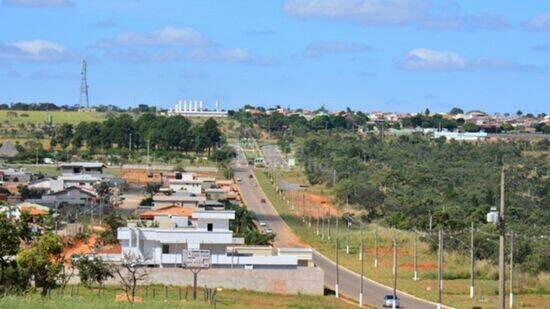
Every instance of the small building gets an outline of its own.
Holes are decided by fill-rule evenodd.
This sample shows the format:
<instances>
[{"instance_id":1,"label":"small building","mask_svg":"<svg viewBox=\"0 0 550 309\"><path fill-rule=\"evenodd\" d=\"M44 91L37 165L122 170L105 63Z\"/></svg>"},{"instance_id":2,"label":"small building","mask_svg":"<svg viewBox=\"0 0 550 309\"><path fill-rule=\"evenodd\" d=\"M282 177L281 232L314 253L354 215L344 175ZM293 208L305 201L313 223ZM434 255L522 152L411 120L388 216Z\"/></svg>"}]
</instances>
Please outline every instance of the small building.
<instances>
[{"instance_id":1,"label":"small building","mask_svg":"<svg viewBox=\"0 0 550 309\"><path fill-rule=\"evenodd\" d=\"M193 179L189 180L190 179L170 179L168 180L170 189L175 192L183 192L190 193L198 195L202 193L202 181Z\"/></svg>"},{"instance_id":2,"label":"small building","mask_svg":"<svg viewBox=\"0 0 550 309\"><path fill-rule=\"evenodd\" d=\"M87 190L81 187L73 186L74 187L69 187L56 192L49 193L42 196L41 202L47 205L56 206L63 204L75 205L82 206L86 206L90 205L98 199L97 194L93 191Z\"/></svg>"},{"instance_id":3,"label":"small building","mask_svg":"<svg viewBox=\"0 0 550 309\"><path fill-rule=\"evenodd\" d=\"M9 168L5 168L7 169L1 169L0 172L0 181L4 182L23 183L27 183L31 181L32 177L32 173L27 171L23 168L19 169Z\"/></svg>"},{"instance_id":4,"label":"small building","mask_svg":"<svg viewBox=\"0 0 550 309\"><path fill-rule=\"evenodd\" d=\"M61 163L59 166L62 175L79 175L83 174L94 175L98 176L103 174L103 168L106 166L102 163L98 162L72 162L70 163Z\"/></svg>"},{"instance_id":5,"label":"small building","mask_svg":"<svg viewBox=\"0 0 550 309\"><path fill-rule=\"evenodd\" d=\"M205 189L204 192L206 196L207 199L212 200L217 200L215 201L221 200L225 200L226 198L226 191L225 193L224 189L218 188L208 188L210 189Z\"/></svg>"}]
</instances>

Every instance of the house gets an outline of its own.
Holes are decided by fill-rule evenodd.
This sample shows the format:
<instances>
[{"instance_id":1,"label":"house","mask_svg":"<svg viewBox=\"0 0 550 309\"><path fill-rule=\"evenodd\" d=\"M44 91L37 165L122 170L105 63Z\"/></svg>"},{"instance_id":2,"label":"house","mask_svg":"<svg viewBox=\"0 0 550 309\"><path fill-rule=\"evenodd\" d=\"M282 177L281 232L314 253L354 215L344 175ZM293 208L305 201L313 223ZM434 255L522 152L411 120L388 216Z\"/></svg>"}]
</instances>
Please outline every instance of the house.
<instances>
[{"instance_id":1,"label":"house","mask_svg":"<svg viewBox=\"0 0 550 309\"><path fill-rule=\"evenodd\" d=\"M436 138L444 137L448 140L467 141L478 141L487 139L488 134L485 132L457 132L441 131L439 132L433 132L433 138L438 139Z\"/></svg>"},{"instance_id":2,"label":"house","mask_svg":"<svg viewBox=\"0 0 550 309\"><path fill-rule=\"evenodd\" d=\"M99 176L103 175L103 168L106 166L102 163L98 162L72 162L70 163L63 163L58 166L60 170L62 175L78 175L83 174Z\"/></svg>"},{"instance_id":3,"label":"house","mask_svg":"<svg viewBox=\"0 0 550 309\"><path fill-rule=\"evenodd\" d=\"M206 201L206 196L196 196L196 195L179 192L177 192L170 195L162 194L164 193L157 194L153 196L153 203L155 207L170 206L172 205L188 207L198 207L199 204Z\"/></svg>"},{"instance_id":4,"label":"house","mask_svg":"<svg viewBox=\"0 0 550 309\"><path fill-rule=\"evenodd\" d=\"M23 183L28 183L32 178L32 173L25 170L25 169L21 168L21 169L6 168L0 170L0 181L4 182Z\"/></svg>"},{"instance_id":5,"label":"house","mask_svg":"<svg viewBox=\"0 0 550 309\"><path fill-rule=\"evenodd\" d=\"M86 206L91 204L97 200L98 198L97 194L93 191L87 190L83 188L75 186L72 186L58 191L46 194L42 196L41 201L44 204L54 206L56 207L63 204L75 205L82 206Z\"/></svg>"},{"instance_id":6,"label":"house","mask_svg":"<svg viewBox=\"0 0 550 309\"><path fill-rule=\"evenodd\" d=\"M94 185L102 181L101 177L90 174L66 174L59 176L57 180L62 182L62 188L78 187L90 190L94 190Z\"/></svg>"},{"instance_id":7,"label":"house","mask_svg":"<svg viewBox=\"0 0 550 309\"><path fill-rule=\"evenodd\" d=\"M0 213L6 213L9 218L20 219L21 213L26 212L32 218L48 215L49 213L49 208L35 203L24 202L16 205L15 207L11 206L4 206L0 207Z\"/></svg>"},{"instance_id":8,"label":"house","mask_svg":"<svg viewBox=\"0 0 550 309\"><path fill-rule=\"evenodd\" d=\"M276 269L296 269L302 266L312 266L312 250L295 248L276 250L270 247L254 247L244 246L244 239L233 237L233 233L229 228L229 221L235 219L235 212L226 210L220 211L194 211L184 210L180 207L169 207L145 212L140 215L141 220L153 218L149 223L128 221L128 226L119 228L117 236L122 248L121 258L124 254L139 257L140 264L162 268L169 267L181 267L183 251L189 249L210 250L210 263L212 268Z\"/></svg>"},{"instance_id":9,"label":"house","mask_svg":"<svg viewBox=\"0 0 550 309\"><path fill-rule=\"evenodd\" d=\"M190 193L198 195L202 193L202 181L193 179L169 179L168 181L169 185L168 185L170 189L175 192L183 192Z\"/></svg>"},{"instance_id":10,"label":"house","mask_svg":"<svg viewBox=\"0 0 550 309\"><path fill-rule=\"evenodd\" d=\"M217 188L208 188L210 189L205 189L204 192L206 196L207 199L212 200L217 200L215 201L221 200L225 200L226 198L226 194L224 190L225 189Z\"/></svg>"}]
</instances>

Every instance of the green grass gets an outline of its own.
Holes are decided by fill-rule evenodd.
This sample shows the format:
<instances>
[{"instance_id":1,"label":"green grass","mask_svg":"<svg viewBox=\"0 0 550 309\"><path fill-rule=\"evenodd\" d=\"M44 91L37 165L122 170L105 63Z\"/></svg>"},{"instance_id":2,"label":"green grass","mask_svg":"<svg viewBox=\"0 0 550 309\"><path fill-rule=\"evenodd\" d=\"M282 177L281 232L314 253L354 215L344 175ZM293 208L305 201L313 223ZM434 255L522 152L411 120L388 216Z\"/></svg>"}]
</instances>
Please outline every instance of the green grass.
<instances>
[{"instance_id":1,"label":"green grass","mask_svg":"<svg viewBox=\"0 0 550 309\"><path fill-rule=\"evenodd\" d=\"M94 121L103 122L106 118L106 113L94 112L59 111L14 111L17 115L17 117L8 117L8 111L0 111L0 123L18 124L23 123L29 124L30 123L40 124L48 122L50 114L51 115L53 123L57 124L62 123L66 123L77 124L83 121L89 122Z\"/></svg>"},{"instance_id":2,"label":"green grass","mask_svg":"<svg viewBox=\"0 0 550 309\"><path fill-rule=\"evenodd\" d=\"M393 231L374 224L364 225L361 230L356 226L351 228L349 238L350 254L346 254L346 231L343 223L340 223L339 236L340 247L339 254L339 260L342 265L358 273L360 272L359 249L360 238L363 234L365 250L365 273L368 278L387 285L392 285L392 257L391 242ZM414 281L412 265L413 261L412 253L413 233L400 230L397 234L398 250L398 289L425 299L437 301L437 258L435 253L429 249L428 244L418 241L418 247L419 281ZM450 305L460 308L470 308L475 305L485 307L496 302L497 284L495 280L482 279L476 281L476 297L473 301L469 297L469 259L467 255L461 255L454 253L445 253L444 278L460 278L444 281L443 300L444 304ZM335 260L335 221L332 221L331 232L331 240L317 236L316 230L317 220L312 218L311 227L302 220L301 209L301 203L296 203L294 212L288 203L289 199L276 192L271 183L268 175L262 170L255 170L255 174L262 188L281 216L295 233L304 241L329 258ZM522 303L529 306L537 307L550 302L550 278L536 278L522 273L523 279L516 278L515 297L516 304ZM492 278L497 268L485 261L478 261L476 269L479 278ZM379 249L378 258L379 268L374 267L374 230L378 231L378 245ZM314 205L306 205L311 209L309 214L315 215L317 211ZM328 234L328 230L325 226L323 234Z\"/></svg>"},{"instance_id":3,"label":"green grass","mask_svg":"<svg viewBox=\"0 0 550 309\"><path fill-rule=\"evenodd\" d=\"M125 302L115 301L117 295L123 293L120 288L113 286L107 286L103 289L78 287L78 294L76 286L68 286L62 295L60 289L51 291L50 295L43 298L38 293L32 292L17 296L8 296L0 299L0 308L126 308L213 308L212 304L204 300L204 291L199 289L196 301L192 300L192 289L188 287L167 286L165 295L165 286L154 286L140 287L137 296L143 301L132 304ZM216 300L216 308L336 308L351 308L349 304L329 296L283 295L237 290L228 290L224 289L217 292ZM187 300L185 297L187 289Z\"/></svg>"}]
</instances>

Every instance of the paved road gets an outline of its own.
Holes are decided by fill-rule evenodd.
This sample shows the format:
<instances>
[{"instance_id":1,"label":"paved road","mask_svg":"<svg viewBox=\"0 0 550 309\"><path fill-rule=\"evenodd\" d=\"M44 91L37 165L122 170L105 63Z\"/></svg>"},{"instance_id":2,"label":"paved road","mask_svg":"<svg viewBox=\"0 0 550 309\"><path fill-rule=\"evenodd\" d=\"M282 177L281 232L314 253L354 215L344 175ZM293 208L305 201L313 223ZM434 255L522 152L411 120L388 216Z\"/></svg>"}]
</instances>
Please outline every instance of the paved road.
<instances>
[{"instance_id":1,"label":"paved road","mask_svg":"<svg viewBox=\"0 0 550 309\"><path fill-rule=\"evenodd\" d=\"M276 145L265 145L260 148L261 149L264 159L265 164L269 165L273 167L281 167L286 168L289 166L281 153L279 149Z\"/></svg>"},{"instance_id":2,"label":"paved road","mask_svg":"<svg viewBox=\"0 0 550 309\"><path fill-rule=\"evenodd\" d=\"M238 151L238 157L234 164L235 176L240 178L241 182L238 184L242 194L243 200L248 207L257 214L259 221L266 222L276 235L274 247L303 247L305 246L278 214L256 182L255 178L248 178L252 171L251 167L247 166L245 158L241 151ZM340 293L350 299L359 300L360 280L360 276L340 266L339 271L339 287ZM391 289L364 278L364 303L376 307L381 306L384 295L393 293ZM328 258L314 251L313 259L315 264L324 271L324 283L326 287L334 289L336 280L336 268L334 263ZM397 294L401 301L402 308L412 308L416 309L433 308L437 308L434 304L408 296L398 292ZM267 203L261 203L261 199L265 199ZM371 265L364 265L368 267Z\"/></svg>"}]
</instances>

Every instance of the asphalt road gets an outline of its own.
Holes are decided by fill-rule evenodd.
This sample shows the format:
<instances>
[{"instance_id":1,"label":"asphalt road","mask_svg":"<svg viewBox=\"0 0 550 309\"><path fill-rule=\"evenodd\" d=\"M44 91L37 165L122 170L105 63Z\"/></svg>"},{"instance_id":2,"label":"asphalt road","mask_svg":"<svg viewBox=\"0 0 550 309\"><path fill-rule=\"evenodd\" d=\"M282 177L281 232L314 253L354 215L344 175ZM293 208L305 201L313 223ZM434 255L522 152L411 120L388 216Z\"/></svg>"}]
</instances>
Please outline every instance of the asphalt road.
<instances>
[{"instance_id":1,"label":"asphalt road","mask_svg":"<svg viewBox=\"0 0 550 309\"><path fill-rule=\"evenodd\" d=\"M248 176L252 174L252 168L246 164L246 160L241 151L238 151L238 157L234 164L235 177L241 179L238 185L241 191L243 200L249 209L255 212L259 221L266 222L267 226L272 229L276 236L274 244L275 247L306 247L278 214L257 183L255 179ZM342 295L359 302L360 282L360 275L339 266L339 290ZM364 284L363 299L364 303L374 307L381 307L384 295L393 293L391 288L386 287L364 278ZM313 260L315 264L324 271L324 283L326 287L334 290L336 279L336 266L332 260L314 251ZM403 294L398 291L397 294L401 301L401 308L408 308L419 309L430 308L436 308L435 304ZM276 154L269 149L268 151L276 157ZM272 162L280 161L276 159ZM260 202L265 199L265 203ZM370 265L365 265L365 267L370 267Z\"/></svg>"}]
</instances>

